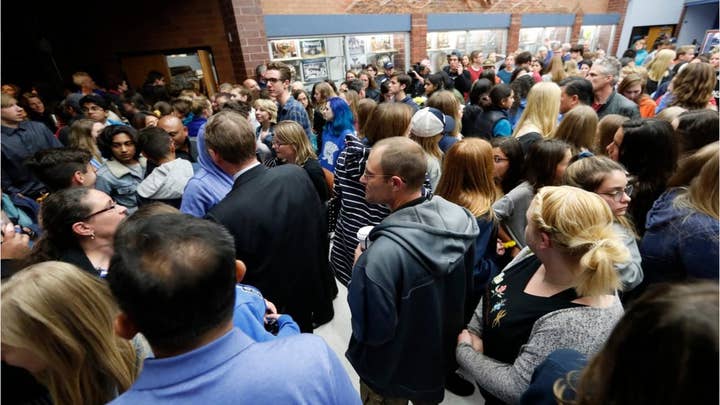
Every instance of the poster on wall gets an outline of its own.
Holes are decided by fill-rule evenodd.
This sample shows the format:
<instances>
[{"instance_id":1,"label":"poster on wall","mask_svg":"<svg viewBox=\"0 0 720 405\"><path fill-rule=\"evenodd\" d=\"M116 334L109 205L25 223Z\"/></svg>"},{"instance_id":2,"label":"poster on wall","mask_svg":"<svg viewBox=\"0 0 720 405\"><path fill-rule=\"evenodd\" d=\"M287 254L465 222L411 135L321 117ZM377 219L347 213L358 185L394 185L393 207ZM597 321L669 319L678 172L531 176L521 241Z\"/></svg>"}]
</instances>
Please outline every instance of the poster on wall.
<instances>
[{"instance_id":1,"label":"poster on wall","mask_svg":"<svg viewBox=\"0 0 720 405\"><path fill-rule=\"evenodd\" d=\"M326 52L325 41L321 39L317 39L315 40L305 40L301 41L301 45L302 53L303 58L308 58L325 56Z\"/></svg>"},{"instance_id":2,"label":"poster on wall","mask_svg":"<svg viewBox=\"0 0 720 405\"><path fill-rule=\"evenodd\" d=\"M710 53L713 47L720 46L720 30L708 30L706 32L702 47L699 53Z\"/></svg>"},{"instance_id":3,"label":"poster on wall","mask_svg":"<svg viewBox=\"0 0 720 405\"><path fill-rule=\"evenodd\" d=\"M347 38L349 60L348 60L350 69L360 70L367 62L366 49L366 39L363 37L352 36Z\"/></svg>"},{"instance_id":4,"label":"poster on wall","mask_svg":"<svg viewBox=\"0 0 720 405\"><path fill-rule=\"evenodd\" d=\"M272 60L283 59L287 59L300 57L299 56L297 40L276 40L274 41L270 41L270 47L272 54Z\"/></svg>"},{"instance_id":5,"label":"poster on wall","mask_svg":"<svg viewBox=\"0 0 720 405\"><path fill-rule=\"evenodd\" d=\"M302 62L302 69L303 77L305 82L317 82L322 81L328 78L328 70L327 63L325 59L319 59L315 60L307 60Z\"/></svg>"},{"instance_id":6,"label":"poster on wall","mask_svg":"<svg viewBox=\"0 0 720 405\"><path fill-rule=\"evenodd\" d=\"M393 50L392 41L392 37L389 35L378 35L370 37L371 52L382 52L389 51Z\"/></svg>"}]
</instances>

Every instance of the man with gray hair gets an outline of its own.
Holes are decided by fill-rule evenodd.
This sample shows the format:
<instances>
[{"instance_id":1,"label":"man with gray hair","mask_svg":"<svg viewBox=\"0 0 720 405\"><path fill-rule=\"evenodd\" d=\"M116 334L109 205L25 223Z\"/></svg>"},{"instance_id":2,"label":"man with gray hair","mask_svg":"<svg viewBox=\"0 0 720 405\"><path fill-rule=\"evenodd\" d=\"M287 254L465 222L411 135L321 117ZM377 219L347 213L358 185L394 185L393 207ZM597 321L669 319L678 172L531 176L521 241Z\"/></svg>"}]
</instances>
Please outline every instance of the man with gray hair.
<instances>
[{"instance_id":1,"label":"man with gray hair","mask_svg":"<svg viewBox=\"0 0 720 405\"><path fill-rule=\"evenodd\" d=\"M587 77L592 84L594 96L594 100L592 106L597 113L599 119L609 114L617 114L625 116L629 118L640 118L639 110L636 104L615 91L615 86L618 79L621 66L619 61L615 58L611 57L598 60L592 65Z\"/></svg>"}]
</instances>

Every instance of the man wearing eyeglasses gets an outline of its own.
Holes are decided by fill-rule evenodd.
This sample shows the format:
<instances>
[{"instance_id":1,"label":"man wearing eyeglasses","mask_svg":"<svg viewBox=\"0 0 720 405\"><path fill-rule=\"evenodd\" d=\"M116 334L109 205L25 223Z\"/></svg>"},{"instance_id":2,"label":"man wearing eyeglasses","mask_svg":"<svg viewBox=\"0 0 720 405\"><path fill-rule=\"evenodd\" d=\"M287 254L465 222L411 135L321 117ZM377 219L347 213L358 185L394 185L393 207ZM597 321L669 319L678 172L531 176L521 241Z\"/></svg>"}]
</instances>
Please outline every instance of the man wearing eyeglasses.
<instances>
[{"instance_id":1,"label":"man wearing eyeglasses","mask_svg":"<svg viewBox=\"0 0 720 405\"><path fill-rule=\"evenodd\" d=\"M446 375L452 375L457 367L454 361L456 334L462 327L468 276L472 274L475 239L478 233L477 222L468 211L437 196L427 199L422 192L427 164L422 148L409 138L393 137L376 143L368 159L365 170L360 180L366 187L367 202L387 204L393 212L371 231L368 238L371 244L357 259L348 289L348 301L352 315L352 334L346 356L360 377L361 397L364 403L377 403L409 401L416 403L438 403L443 400Z\"/></svg>"},{"instance_id":2,"label":"man wearing eyeglasses","mask_svg":"<svg viewBox=\"0 0 720 405\"><path fill-rule=\"evenodd\" d=\"M312 139L312 133L308 115L301 103L294 99L290 92L290 85L292 78L292 74L289 66L281 62L272 62L267 65L267 69L264 75L267 84L267 88L270 95L278 104L277 122L285 120L290 120L298 122L303 128L309 139Z\"/></svg>"}]
</instances>

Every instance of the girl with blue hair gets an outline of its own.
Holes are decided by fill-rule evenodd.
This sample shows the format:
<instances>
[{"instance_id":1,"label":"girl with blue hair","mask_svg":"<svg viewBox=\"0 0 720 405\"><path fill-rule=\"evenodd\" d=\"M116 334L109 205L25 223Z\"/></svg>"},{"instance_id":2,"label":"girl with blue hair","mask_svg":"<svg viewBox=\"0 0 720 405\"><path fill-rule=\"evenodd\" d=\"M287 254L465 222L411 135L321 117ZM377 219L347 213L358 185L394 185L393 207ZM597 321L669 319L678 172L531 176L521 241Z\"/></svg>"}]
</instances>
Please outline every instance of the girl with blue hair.
<instances>
[{"instance_id":1,"label":"girl with blue hair","mask_svg":"<svg viewBox=\"0 0 720 405\"><path fill-rule=\"evenodd\" d=\"M335 165L338 157L345 147L345 140L348 135L355 135L354 123L355 119L346 101L339 97L330 97L325 105L321 105L319 109L326 121L326 123L323 129L320 159L321 166L331 172L334 172Z\"/></svg>"}]
</instances>

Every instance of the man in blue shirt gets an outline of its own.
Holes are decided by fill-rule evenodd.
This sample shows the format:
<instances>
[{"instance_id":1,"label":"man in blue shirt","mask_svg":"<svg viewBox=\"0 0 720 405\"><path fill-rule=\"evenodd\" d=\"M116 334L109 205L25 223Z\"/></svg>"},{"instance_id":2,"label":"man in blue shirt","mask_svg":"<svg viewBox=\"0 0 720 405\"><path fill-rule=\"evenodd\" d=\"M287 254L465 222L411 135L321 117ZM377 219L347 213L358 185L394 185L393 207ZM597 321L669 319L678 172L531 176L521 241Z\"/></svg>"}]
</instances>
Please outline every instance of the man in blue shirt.
<instances>
[{"instance_id":1,"label":"man in blue shirt","mask_svg":"<svg viewBox=\"0 0 720 405\"><path fill-rule=\"evenodd\" d=\"M109 270L108 282L121 310L115 321L116 331L122 337L129 338L140 332L147 338L155 357L145 359L141 372L134 384L124 393L114 400L112 404L219 404L242 403L280 404L297 403L326 404L359 404L360 400L339 360L320 337L304 334L258 343L232 325L236 290L236 272L245 265L235 260L235 249L233 237L222 226L206 220L178 214L161 214L128 222L118 230L115 242L115 254Z\"/></svg>"},{"instance_id":2,"label":"man in blue shirt","mask_svg":"<svg viewBox=\"0 0 720 405\"><path fill-rule=\"evenodd\" d=\"M312 139L312 133L308 115L304 107L298 101L294 99L290 93L290 86L292 75L289 66L281 62L272 62L267 65L267 69L264 75L270 96L276 100L279 105L277 117L277 121L290 120L298 122L303 128L309 139Z\"/></svg>"},{"instance_id":3,"label":"man in blue shirt","mask_svg":"<svg viewBox=\"0 0 720 405\"><path fill-rule=\"evenodd\" d=\"M17 100L10 95L1 94L1 135L0 142L2 153L2 165L1 176L2 191L9 195L20 194L35 199L47 192L45 185L33 176L29 169L24 166L24 160L42 150L63 146L44 124L32 121L24 121L24 113L23 108L17 105Z\"/></svg>"}]
</instances>

